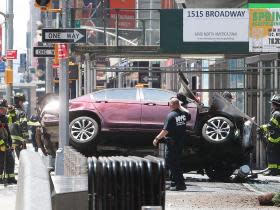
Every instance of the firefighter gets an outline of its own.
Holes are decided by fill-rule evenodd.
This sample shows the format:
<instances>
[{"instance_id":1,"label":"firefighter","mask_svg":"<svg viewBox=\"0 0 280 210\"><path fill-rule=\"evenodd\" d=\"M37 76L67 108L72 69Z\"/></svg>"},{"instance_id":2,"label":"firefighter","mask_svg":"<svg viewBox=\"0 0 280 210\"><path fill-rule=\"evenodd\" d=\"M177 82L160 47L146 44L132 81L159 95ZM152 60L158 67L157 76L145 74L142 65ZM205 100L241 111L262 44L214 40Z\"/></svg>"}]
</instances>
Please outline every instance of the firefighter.
<instances>
[{"instance_id":1,"label":"firefighter","mask_svg":"<svg viewBox=\"0 0 280 210\"><path fill-rule=\"evenodd\" d=\"M40 128L41 124L40 125L39 119L37 115L31 115L31 116L28 122L29 129L31 133L31 141L34 148L35 152L38 152L38 146L36 142L36 132L37 128Z\"/></svg>"},{"instance_id":2,"label":"firefighter","mask_svg":"<svg viewBox=\"0 0 280 210\"><path fill-rule=\"evenodd\" d=\"M20 153L21 149L26 149L26 140L28 137L28 131L27 120L26 115L23 109L23 104L25 100L25 96L21 93L17 93L14 97L14 106L10 106L9 108L8 119L11 136L13 144L13 149L14 147L17 156L19 159Z\"/></svg>"},{"instance_id":3,"label":"firefighter","mask_svg":"<svg viewBox=\"0 0 280 210\"><path fill-rule=\"evenodd\" d=\"M267 143L267 156L269 172L265 175L274 175L272 176L280 175L280 96L279 94L275 94L271 99L270 103L272 104L272 116L268 124L262 125L259 130L258 128L258 133L266 133L268 134Z\"/></svg>"},{"instance_id":4,"label":"firefighter","mask_svg":"<svg viewBox=\"0 0 280 210\"><path fill-rule=\"evenodd\" d=\"M6 100L4 99L0 99L0 183L16 184L17 182L15 178L14 170L15 166L15 162L12 149L12 141L8 125L7 117L6 116L8 105Z\"/></svg>"},{"instance_id":5,"label":"firefighter","mask_svg":"<svg viewBox=\"0 0 280 210\"><path fill-rule=\"evenodd\" d=\"M182 111L180 108L180 101L176 98L171 98L169 104L171 111L166 118L163 129L155 138L153 142L153 146L157 146L160 141L164 138L167 145L167 151L165 159L167 167L170 169L171 175L171 185L170 190L185 190L186 188L182 172L180 168L179 160L181 154L183 150L186 127L186 123L191 119L191 117L188 111Z\"/></svg>"}]
</instances>

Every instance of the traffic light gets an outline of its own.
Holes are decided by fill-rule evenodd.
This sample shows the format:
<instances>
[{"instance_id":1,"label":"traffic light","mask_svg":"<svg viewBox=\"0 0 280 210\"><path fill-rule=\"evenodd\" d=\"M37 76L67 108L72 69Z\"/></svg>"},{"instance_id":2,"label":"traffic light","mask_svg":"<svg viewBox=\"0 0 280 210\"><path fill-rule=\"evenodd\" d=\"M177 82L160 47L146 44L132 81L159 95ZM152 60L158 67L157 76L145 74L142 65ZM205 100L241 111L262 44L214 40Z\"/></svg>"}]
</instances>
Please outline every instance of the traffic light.
<instances>
[{"instance_id":1,"label":"traffic light","mask_svg":"<svg viewBox=\"0 0 280 210\"><path fill-rule=\"evenodd\" d=\"M35 0L35 5L34 3L35 7L41 8L39 9L43 12L47 11L47 10L52 8L52 0Z\"/></svg>"},{"instance_id":2,"label":"traffic light","mask_svg":"<svg viewBox=\"0 0 280 210\"><path fill-rule=\"evenodd\" d=\"M13 84L13 71L11 67L7 67L7 68L4 75L5 83L8 84Z\"/></svg>"}]
</instances>

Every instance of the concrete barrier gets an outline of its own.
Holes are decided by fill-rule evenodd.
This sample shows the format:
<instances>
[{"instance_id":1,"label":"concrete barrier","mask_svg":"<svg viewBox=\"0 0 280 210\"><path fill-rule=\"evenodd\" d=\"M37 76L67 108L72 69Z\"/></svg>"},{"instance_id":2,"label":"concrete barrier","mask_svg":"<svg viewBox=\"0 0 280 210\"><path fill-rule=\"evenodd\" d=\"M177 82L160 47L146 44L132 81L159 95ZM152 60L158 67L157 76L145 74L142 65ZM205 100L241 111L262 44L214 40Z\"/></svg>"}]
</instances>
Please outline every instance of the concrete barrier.
<instances>
[{"instance_id":1,"label":"concrete barrier","mask_svg":"<svg viewBox=\"0 0 280 210\"><path fill-rule=\"evenodd\" d=\"M52 210L51 198L50 183L50 179L48 171L41 158L39 154L35 152L26 150L22 150L20 155L19 168L18 182L16 200L16 210Z\"/></svg>"}]
</instances>

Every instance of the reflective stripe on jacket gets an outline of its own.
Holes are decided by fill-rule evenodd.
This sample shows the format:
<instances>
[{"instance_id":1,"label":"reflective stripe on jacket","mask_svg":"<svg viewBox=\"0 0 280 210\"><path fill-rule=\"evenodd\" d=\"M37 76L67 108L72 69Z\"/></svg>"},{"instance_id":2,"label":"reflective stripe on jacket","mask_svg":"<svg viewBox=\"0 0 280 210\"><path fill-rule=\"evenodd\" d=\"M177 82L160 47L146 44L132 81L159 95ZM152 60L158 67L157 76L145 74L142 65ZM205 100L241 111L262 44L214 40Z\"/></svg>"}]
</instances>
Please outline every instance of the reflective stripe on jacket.
<instances>
[{"instance_id":1,"label":"reflective stripe on jacket","mask_svg":"<svg viewBox=\"0 0 280 210\"><path fill-rule=\"evenodd\" d=\"M280 143L280 111L278 110L277 110L272 113L272 117L268 123L269 124L262 125L261 128L264 132L269 132L268 141L272 142L273 143Z\"/></svg>"}]
</instances>

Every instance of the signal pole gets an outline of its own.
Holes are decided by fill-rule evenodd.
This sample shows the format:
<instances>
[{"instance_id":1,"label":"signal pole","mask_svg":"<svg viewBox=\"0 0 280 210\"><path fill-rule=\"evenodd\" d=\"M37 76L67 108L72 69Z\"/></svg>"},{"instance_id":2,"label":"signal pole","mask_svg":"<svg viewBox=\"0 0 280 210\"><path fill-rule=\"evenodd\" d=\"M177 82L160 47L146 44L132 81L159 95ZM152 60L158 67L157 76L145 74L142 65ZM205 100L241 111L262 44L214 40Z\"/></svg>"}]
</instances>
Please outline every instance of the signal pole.
<instances>
[{"instance_id":1,"label":"signal pole","mask_svg":"<svg viewBox=\"0 0 280 210\"><path fill-rule=\"evenodd\" d=\"M53 77L52 62L52 58L48 58L50 57L46 58L46 93L52 93L53 91ZM46 12L46 17L47 15L46 22L46 26L47 28L51 28L52 26L52 13L50 12ZM49 43L48 46L50 46Z\"/></svg>"},{"instance_id":2,"label":"signal pole","mask_svg":"<svg viewBox=\"0 0 280 210\"><path fill-rule=\"evenodd\" d=\"M14 16L13 11L13 0L6 0L7 9L6 14L7 18L6 27L6 49L6 53L7 55L7 50L9 50L13 49L13 37L14 39L13 32L13 20ZM12 94L13 86L13 82L11 81L10 83L6 84L6 98L9 104L11 104L13 95ZM13 74L13 60L7 60L6 76L9 74Z\"/></svg>"},{"instance_id":3,"label":"signal pole","mask_svg":"<svg viewBox=\"0 0 280 210\"><path fill-rule=\"evenodd\" d=\"M68 77L69 79L68 70L69 69L68 62L68 58L67 56L65 57L60 59L60 67L59 90L59 99L60 103L59 114L59 148L56 153L55 174L58 175L64 175L64 152L65 146L69 145L69 82ZM67 0L63 0L61 1L62 5L62 28L66 28L68 25L68 5L69 1ZM68 52L65 54L69 54L69 48L69 44L65 44L67 45L67 50Z\"/></svg>"}]
</instances>

